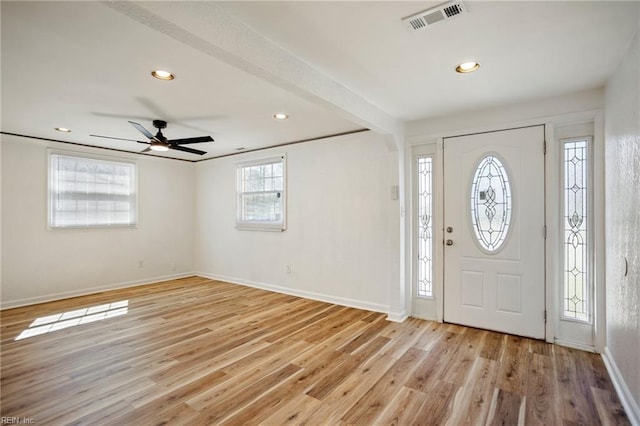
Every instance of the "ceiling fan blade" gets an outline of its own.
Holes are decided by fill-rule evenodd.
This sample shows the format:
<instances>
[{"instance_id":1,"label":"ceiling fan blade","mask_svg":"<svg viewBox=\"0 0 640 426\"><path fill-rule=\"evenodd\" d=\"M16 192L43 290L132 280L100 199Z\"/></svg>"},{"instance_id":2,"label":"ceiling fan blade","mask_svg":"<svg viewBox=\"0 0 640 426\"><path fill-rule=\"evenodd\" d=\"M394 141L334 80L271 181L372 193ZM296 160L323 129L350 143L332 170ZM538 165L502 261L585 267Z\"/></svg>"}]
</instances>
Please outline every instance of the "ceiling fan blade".
<instances>
[{"instance_id":1,"label":"ceiling fan blade","mask_svg":"<svg viewBox=\"0 0 640 426\"><path fill-rule=\"evenodd\" d=\"M142 151L139 152L143 153L152 151L150 147L147 148Z\"/></svg>"},{"instance_id":2,"label":"ceiling fan blade","mask_svg":"<svg viewBox=\"0 0 640 426\"><path fill-rule=\"evenodd\" d=\"M151 133L140 124L132 121L127 121L131 124L139 131L147 137L152 140L156 139L155 138Z\"/></svg>"},{"instance_id":3,"label":"ceiling fan blade","mask_svg":"<svg viewBox=\"0 0 640 426\"><path fill-rule=\"evenodd\" d=\"M169 145L169 148L172 149L186 152L199 155L203 155L207 153L206 152L177 145Z\"/></svg>"},{"instance_id":4,"label":"ceiling fan blade","mask_svg":"<svg viewBox=\"0 0 640 426\"><path fill-rule=\"evenodd\" d=\"M140 141L135 141L142 144L145 144L150 145L150 142Z\"/></svg>"},{"instance_id":5,"label":"ceiling fan blade","mask_svg":"<svg viewBox=\"0 0 640 426\"><path fill-rule=\"evenodd\" d=\"M99 135L90 134L89 136L101 138L112 139L116 140L131 141L148 144L148 142L141 141L130 139L114 137Z\"/></svg>"},{"instance_id":6,"label":"ceiling fan blade","mask_svg":"<svg viewBox=\"0 0 640 426\"><path fill-rule=\"evenodd\" d=\"M197 137L189 138L177 139L169 140L168 142L173 145L179 145L197 143L212 142L215 140L210 136L205 136L201 137Z\"/></svg>"}]
</instances>

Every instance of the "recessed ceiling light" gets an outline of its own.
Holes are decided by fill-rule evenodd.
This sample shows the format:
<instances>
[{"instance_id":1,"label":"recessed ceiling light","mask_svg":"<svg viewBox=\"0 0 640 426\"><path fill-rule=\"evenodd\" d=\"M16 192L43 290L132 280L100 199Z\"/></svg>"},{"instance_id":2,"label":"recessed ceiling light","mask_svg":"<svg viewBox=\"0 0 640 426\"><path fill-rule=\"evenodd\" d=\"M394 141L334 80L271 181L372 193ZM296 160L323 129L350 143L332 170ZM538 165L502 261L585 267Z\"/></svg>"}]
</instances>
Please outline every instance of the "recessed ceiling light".
<instances>
[{"instance_id":1,"label":"recessed ceiling light","mask_svg":"<svg viewBox=\"0 0 640 426\"><path fill-rule=\"evenodd\" d=\"M175 76L174 74L168 71L162 70L155 70L151 72L151 75L156 78L162 80L172 80L176 77Z\"/></svg>"},{"instance_id":2,"label":"recessed ceiling light","mask_svg":"<svg viewBox=\"0 0 640 426\"><path fill-rule=\"evenodd\" d=\"M455 70L459 73L467 73L475 71L479 69L480 65L479 63L474 61L469 61L471 62L465 62L460 64L456 66Z\"/></svg>"},{"instance_id":3,"label":"recessed ceiling light","mask_svg":"<svg viewBox=\"0 0 640 426\"><path fill-rule=\"evenodd\" d=\"M273 118L277 120L284 120L288 119L288 115L283 113L277 113L273 115Z\"/></svg>"},{"instance_id":4,"label":"recessed ceiling light","mask_svg":"<svg viewBox=\"0 0 640 426\"><path fill-rule=\"evenodd\" d=\"M72 131L68 128L62 127L56 127L55 130L59 132L63 132L68 133Z\"/></svg>"}]
</instances>

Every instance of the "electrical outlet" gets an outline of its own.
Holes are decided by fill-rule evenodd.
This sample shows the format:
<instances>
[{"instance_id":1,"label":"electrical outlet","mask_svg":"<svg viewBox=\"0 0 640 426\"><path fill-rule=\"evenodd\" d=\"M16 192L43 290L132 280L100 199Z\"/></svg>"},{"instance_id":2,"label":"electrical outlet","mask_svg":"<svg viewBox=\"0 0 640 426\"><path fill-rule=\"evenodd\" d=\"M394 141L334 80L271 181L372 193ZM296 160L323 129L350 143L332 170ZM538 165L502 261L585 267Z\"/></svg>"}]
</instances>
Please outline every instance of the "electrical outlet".
<instances>
[{"instance_id":1,"label":"electrical outlet","mask_svg":"<svg viewBox=\"0 0 640 426\"><path fill-rule=\"evenodd\" d=\"M289 274L291 273L291 266L292 265L288 264L286 266L286 273Z\"/></svg>"},{"instance_id":2,"label":"electrical outlet","mask_svg":"<svg viewBox=\"0 0 640 426\"><path fill-rule=\"evenodd\" d=\"M138 260L138 268L143 268L144 266L144 261L142 260Z\"/></svg>"}]
</instances>

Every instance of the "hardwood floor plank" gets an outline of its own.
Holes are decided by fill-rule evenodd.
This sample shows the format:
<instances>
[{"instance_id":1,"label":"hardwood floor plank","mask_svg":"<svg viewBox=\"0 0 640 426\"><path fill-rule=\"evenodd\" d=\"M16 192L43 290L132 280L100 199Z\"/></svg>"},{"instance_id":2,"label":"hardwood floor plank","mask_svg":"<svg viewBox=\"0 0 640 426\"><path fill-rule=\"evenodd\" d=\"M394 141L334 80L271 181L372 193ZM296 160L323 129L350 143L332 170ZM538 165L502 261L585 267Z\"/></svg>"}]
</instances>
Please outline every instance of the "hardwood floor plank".
<instances>
[{"instance_id":1,"label":"hardwood floor plank","mask_svg":"<svg viewBox=\"0 0 640 426\"><path fill-rule=\"evenodd\" d=\"M287 399L284 405L272 413L267 413L268 417L258 424L265 426L280 425L290 425L299 424L300 420L317 410L321 402L315 398L308 396L305 394L300 394L288 399Z\"/></svg>"},{"instance_id":2,"label":"hardwood floor plank","mask_svg":"<svg viewBox=\"0 0 640 426\"><path fill-rule=\"evenodd\" d=\"M363 345L367 343L378 335L384 328L388 326L388 322L383 318L381 317L376 320L372 322L359 334L339 349L347 353L351 353L355 351Z\"/></svg>"},{"instance_id":3,"label":"hardwood floor plank","mask_svg":"<svg viewBox=\"0 0 640 426\"><path fill-rule=\"evenodd\" d=\"M436 382L441 373L447 366L452 356L456 351L462 340L462 335L457 333L448 332L444 332L428 353L429 355L424 362L420 364L411 378L407 381L406 386L418 391L427 392Z\"/></svg>"},{"instance_id":4,"label":"hardwood floor plank","mask_svg":"<svg viewBox=\"0 0 640 426\"><path fill-rule=\"evenodd\" d=\"M335 319L333 319L326 321L322 321L323 326L318 328L318 330L314 331L310 329L305 330L305 334L304 341L311 343L317 343L327 338L328 337L336 334L348 327L352 323L361 319L366 316L366 312L351 308L337 314Z\"/></svg>"},{"instance_id":5,"label":"hardwood floor plank","mask_svg":"<svg viewBox=\"0 0 640 426\"><path fill-rule=\"evenodd\" d=\"M592 387L591 389L595 406L602 424L606 426L611 426L615 425L626 426L631 424L625 413L620 401L614 396L615 394L608 390Z\"/></svg>"},{"instance_id":6,"label":"hardwood floor plank","mask_svg":"<svg viewBox=\"0 0 640 426\"><path fill-rule=\"evenodd\" d=\"M318 425L335 424L339 423L341 418L348 410L354 406L357 402L380 378L397 360L383 353L379 353L365 362L349 375L323 399L322 403L317 410L311 413L306 417L301 420L300 424L309 425Z\"/></svg>"},{"instance_id":7,"label":"hardwood floor plank","mask_svg":"<svg viewBox=\"0 0 640 426\"><path fill-rule=\"evenodd\" d=\"M423 360L426 356L426 352L414 348L410 348L390 368L341 419L349 424L354 424L359 422L367 424L371 424L374 420L382 411L385 405L402 386L406 380Z\"/></svg>"},{"instance_id":8,"label":"hardwood floor plank","mask_svg":"<svg viewBox=\"0 0 640 426\"><path fill-rule=\"evenodd\" d=\"M196 398L186 402L201 413L198 418L211 424L215 424L220 422L254 401L259 397L290 378L301 371L300 367L292 364L287 364L286 366L267 375L261 379L236 389L232 392L221 399L209 400L204 404Z\"/></svg>"},{"instance_id":9,"label":"hardwood floor plank","mask_svg":"<svg viewBox=\"0 0 640 426\"><path fill-rule=\"evenodd\" d=\"M197 378L183 376L172 380L168 380L164 382L153 382L156 384L150 389L146 389L135 393L126 398L127 403L134 408L138 409L149 404L160 403L167 396L185 387L189 387L198 382L203 376L207 377L211 376L216 377L223 372L218 371L210 372L205 371L198 373ZM219 382L215 381L211 381L208 386L214 386ZM201 392L209 387L205 388L199 388ZM229 377L227 375L223 375L224 379Z\"/></svg>"},{"instance_id":10,"label":"hardwood floor plank","mask_svg":"<svg viewBox=\"0 0 640 426\"><path fill-rule=\"evenodd\" d=\"M427 398L417 412L415 416L409 423L419 425L444 425L451 414L453 403L458 387L452 383L438 381L430 390Z\"/></svg>"},{"instance_id":11,"label":"hardwood floor plank","mask_svg":"<svg viewBox=\"0 0 640 426\"><path fill-rule=\"evenodd\" d=\"M129 412L134 410L126 401L121 400L110 405L98 410L92 411L77 419L69 423L70 426L90 425L99 424L107 424L111 419L119 416L124 412Z\"/></svg>"},{"instance_id":12,"label":"hardwood floor plank","mask_svg":"<svg viewBox=\"0 0 640 426\"><path fill-rule=\"evenodd\" d=\"M520 419L521 405L523 401L523 397L519 395L497 388L495 388L494 397L488 418L487 425L495 426L500 425L515 425L520 424L519 419Z\"/></svg>"},{"instance_id":13,"label":"hardwood floor plank","mask_svg":"<svg viewBox=\"0 0 640 426\"><path fill-rule=\"evenodd\" d=\"M191 277L149 285L122 289L0 312L0 415L33 418L37 424L93 425L97 424L282 425L321 425L542 424L629 424L600 356L538 341L455 325L410 319L402 323L388 322L385 314L358 310L198 277ZM120 315L15 341L16 337L38 319L81 315L127 300L127 311Z\"/></svg>"},{"instance_id":14,"label":"hardwood floor plank","mask_svg":"<svg viewBox=\"0 0 640 426\"><path fill-rule=\"evenodd\" d=\"M496 386L501 389L508 392L524 396L526 392L527 376L531 355L529 348L529 340L525 338L508 335L505 348L500 361L501 367L498 373L498 378L496 382Z\"/></svg>"},{"instance_id":15,"label":"hardwood floor plank","mask_svg":"<svg viewBox=\"0 0 640 426\"><path fill-rule=\"evenodd\" d=\"M553 425L560 424L560 414L557 410L557 406L555 402L558 398L557 391L553 385L555 380L552 361L550 356L533 352L529 369L526 395L527 401L526 405L525 424L529 425Z\"/></svg>"},{"instance_id":16,"label":"hardwood floor plank","mask_svg":"<svg viewBox=\"0 0 640 426\"><path fill-rule=\"evenodd\" d=\"M303 393L314 383L325 375L327 371L331 371L343 359L350 355L334 350L329 351L322 351L317 354L318 355L306 361L304 368L298 364L301 369L300 373L287 380L280 386L274 390L268 392L260 397L259 402L250 405L237 412L225 420L222 424L235 425L240 425L252 423L258 423L266 419L270 414L285 405L289 396Z\"/></svg>"},{"instance_id":17,"label":"hardwood floor plank","mask_svg":"<svg viewBox=\"0 0 640 426\"><path fill-rule=\"evenodd\" d=\"M489 333L486 337L482 348L480 356L487 359L494 360L500 360L502 351L504 345L506 336L502 334L498 333Z\"/></svg>"},{"instance_id":18,"label":"hardwood floor plank","mask_svg":"<svg viewBox=\"0 0 640 426\"><path fill-rule=\"evenodd\" d=\"M311 346L301 341L295 341L283 340L267 346L253 353L249 353L244 357L221 368L221 370L230 375L237 375L241 374L247 370L252 369L267 361L271 361L275 358L287 359L291 360L291 354L296 353L306 352L305 349Z\"/></svg>"},{"instance_id":19,"label":"hardwood floor plank","mask_svg":"<svg viewBox=\"0 0 640 426\"><path fill-rule=\"evenodd\" d=\"M322 320L328 316L340 310L340 306L334 306L322 304L316 308L315 315L303 319L298 322L294 320L289 322L289 325L278 331L271 334L264 339L270 342L274 342L299 332L316 323Z\"/></svg>"},{"instance_id":20,"label":"hardwood floor plank","mask_svg":"<svg viewBox=\"0 0 640 426\"><path fill-rule=\"evenodd\" d=\"M319 381L307 391L307 394L319 400L322 400L337 387L359 367L363 363L367 361L381 349L387 345L391 340L382 336L378 336L366 345L362 347L354 354L349 354L349 357L336 366L335 374L329 374Z\"/></svg>"},{"instance_id":21,"label":"hardwood floor plank","mask_svg":"<svg viewBox=\"0 0 640 426\"><path fill-rule=\"evenodd\" d=\"M440 379L460 386L465 380L472 365L477 358L483 344L484 339L487 333L486 331L475 329L468 329L455 352L451 357L448 363L439 375Z\"/></svg>"},{"instance_id":22,"label":"hardwood floor plank","mask_svg":"<svg viewBox=\"0 0 640 426\"><path fill-rule=\"evenodd\" d=\"M560 400L560 414L564 420L570 421L583 424L600 424L599 417L597 413L591 392L584 380L584 372L578 370L577 366L578 352L580 352L576 350L558 346L554 348L557 376L559 387L558 391Z\"/></svg>"},{"instance_id":23,"label":"hardwood floor plank","mask_svg":"<svg viewBox=\"0 0 640 426\"><path fill-rule=\"evenodd\" d=\"M380 416L378 423L380 424L398 426L408 425L414 418L418 410L424 403L429 396L425 393L414 390L403 386L397 393L395 397L387 406Z\"/></svg>"},{"instance_id":24,"label":"hardwood floor plank","mask_svg":"<svg viewBox=\"0 0 640 426\"><path fill-rule=\"evenodd\" d=\"M421 325L422 333L419 337L414 344L415 348L427 351L431 349L434 344L438 341L441 335L445 332L444 327L440 324L434 322L426 321L422 321Z\"/></svg>"},{"instance_id":25,"label":"hardwood floor plank","mask_svg":"<svg viewBox=\"0 0 640 426\"><path fill-rule=\"evenodd\" d=\"M214 371L214 372L170 391L160 395L156 394L152 400L143 405L134 406L135 410L123 413L113 419L114 424L134 424L138 419L145 418L154 418L156 413L171 409L175 404L181 405L191 398L197 395L204 390L230 379L230 376L220 371ZM194 410L195 414L199 412Z\"/></svg>"},{"instance_id":26,"label":"hardwood floor plank","mask_svg":"<svg viewBox=\"0 0 640 426\"><path fill-rule=\"evenodd\" d=\"M484 425L487 419L494 392L496 379L498 368L498 362L482 357L477 357L470 370L465 382L461 385L460 389L455 398L452 409L452 416L448 419L447 424L452 426L465 425Z\"/></svg>"},{"instance_id":27,"label":"hardwood floor plank","mask_svg":"<svg viewBox=\"0 0 640 426\"><path fill-rule=\"evenodd\" d=\"M580 351L573 352L576 357L576 365L579 371L586 373L584 375L590 386L600 389L615 393L615 389L612 384L608 376L607 370L601 357L597 354Z\"/></svg>"}]
</instances>

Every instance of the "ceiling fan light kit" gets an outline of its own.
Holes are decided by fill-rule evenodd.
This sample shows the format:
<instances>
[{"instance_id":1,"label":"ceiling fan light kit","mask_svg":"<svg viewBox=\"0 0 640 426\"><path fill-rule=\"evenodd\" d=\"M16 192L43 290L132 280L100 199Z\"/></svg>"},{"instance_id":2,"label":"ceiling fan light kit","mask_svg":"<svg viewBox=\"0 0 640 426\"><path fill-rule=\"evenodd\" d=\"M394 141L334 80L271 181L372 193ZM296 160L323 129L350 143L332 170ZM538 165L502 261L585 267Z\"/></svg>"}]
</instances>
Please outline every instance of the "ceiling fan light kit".
<instances>
[{"instance_id":1,"label":"ceiling fan light kit","mask_svg":"<svg viewBox=\"0 0 640 426\"><path fill-rule=\"evenodd\" d=\"M157 142L156 143L155 141L150 143L150 149L154 151L163 152L165 152L169 150L169 146L165 144Z\"/></svg>"}]
</instances>

